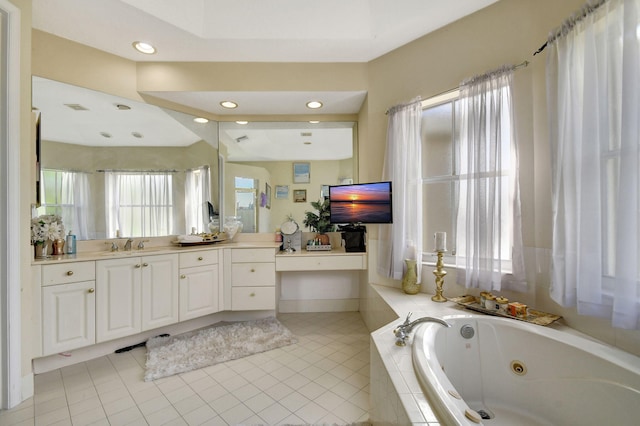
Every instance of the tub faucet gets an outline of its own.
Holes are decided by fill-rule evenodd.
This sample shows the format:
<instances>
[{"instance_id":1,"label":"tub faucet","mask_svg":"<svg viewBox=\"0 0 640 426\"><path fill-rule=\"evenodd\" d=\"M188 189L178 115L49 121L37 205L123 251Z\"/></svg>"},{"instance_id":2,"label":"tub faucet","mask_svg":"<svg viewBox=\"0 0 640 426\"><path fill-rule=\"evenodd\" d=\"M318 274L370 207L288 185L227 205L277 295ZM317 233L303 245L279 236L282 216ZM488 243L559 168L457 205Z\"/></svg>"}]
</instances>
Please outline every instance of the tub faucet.
<instances>
[{"instance_id":1,"label":"tub faucet","mask_svg":"<svg viewBox=\"0 0 640 426\"><path fill-rule=\"evenodd\" d=\"M450 327L451 325L445 321L441 319L432 317L422 317L410 322L411 312L409 312L403 324L399 325L394 331L396 338L396 346L406 346L406 340L415 325L422 323L427 322L435 322L440 324L446 327Z\"/></svg>"}]
</instances>

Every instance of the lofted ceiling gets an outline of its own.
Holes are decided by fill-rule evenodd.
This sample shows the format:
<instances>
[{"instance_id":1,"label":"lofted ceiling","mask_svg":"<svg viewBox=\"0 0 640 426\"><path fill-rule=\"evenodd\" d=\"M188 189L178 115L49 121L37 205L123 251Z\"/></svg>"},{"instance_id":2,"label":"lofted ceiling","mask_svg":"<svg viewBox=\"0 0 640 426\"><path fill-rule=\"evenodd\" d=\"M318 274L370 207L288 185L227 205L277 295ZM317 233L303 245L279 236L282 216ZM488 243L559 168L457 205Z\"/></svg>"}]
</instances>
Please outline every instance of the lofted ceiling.
<instances>
[{"instance_id":1,"label":"lofted ceiling","mask_svg":"<svg viewBox=\"0 0 640 426\"><path fill-rule=\"evenodd\" d=\"M317 63L340 62L367 62L444 26L490 5L498 0L247 0L32 0L32 24L34 28L137 62L158 61L176 62L310 62ZM225 92L200 91L196 92L146 92L150 95L221 116L261 115L358 114L366 95L365 91L288 92ZM158 49L155 55L144 55L134 50L131 44L137 40L153 44ZM218 105L221 100L234 99L239 105L237 109L227 110ZM309 110L304 106L307 101L316 99L324 103L322 110ZM148 134L153 130L139 129L141 133Z\"/></svg>"},{"instance_id":2,"label":"lofted ceiling","mask_svg":"<svg viewBox=\"0 0 640 426\"><path fill-rule=\"evenodd\" d=\"M32 0L32 24L34 28L135 61L260 62L367 62L493 3L498 0L325 0L319 1L287 0ZM321 98L325 102L320 114L351 114L359 112L366 93L349 91L316 93L286 92L185 92L177 93L155 92L151 95L217 114L273 114L274 105L278 106L277 114L308 114L304 101ZM133 41L146 41L156 46L157 54L145 56L132 48ZM220 108L219 101L230 98L243 99L238 109L229 111Z\"/></svg>"}]
</instances>

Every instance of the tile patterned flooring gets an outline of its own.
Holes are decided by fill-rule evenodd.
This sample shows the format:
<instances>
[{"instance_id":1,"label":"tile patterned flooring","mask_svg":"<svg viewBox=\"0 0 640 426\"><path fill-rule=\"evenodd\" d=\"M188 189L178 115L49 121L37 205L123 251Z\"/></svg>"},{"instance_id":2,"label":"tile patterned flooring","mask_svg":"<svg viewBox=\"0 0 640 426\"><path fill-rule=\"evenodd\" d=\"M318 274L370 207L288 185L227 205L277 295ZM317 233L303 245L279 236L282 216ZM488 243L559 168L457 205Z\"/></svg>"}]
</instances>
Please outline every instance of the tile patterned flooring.
<instances>
[{"instance_id":1,"label":"tile patterned flooring","mask_svg":"<svg viewBox=\"0 0 640 426\"><path fill-rule=\"evenodd\" d=\"M144 347L120 354L113 354L35 376L35 396L10 410L0 412L0 426L27 425L242 425L340 425L367 421L369 417L369 333L359 313L355 312L335 313L309 313L279 314L278 319L298 337L297 344L150 382L143 381L146 352Z\"/></svg>"}]
</instances>

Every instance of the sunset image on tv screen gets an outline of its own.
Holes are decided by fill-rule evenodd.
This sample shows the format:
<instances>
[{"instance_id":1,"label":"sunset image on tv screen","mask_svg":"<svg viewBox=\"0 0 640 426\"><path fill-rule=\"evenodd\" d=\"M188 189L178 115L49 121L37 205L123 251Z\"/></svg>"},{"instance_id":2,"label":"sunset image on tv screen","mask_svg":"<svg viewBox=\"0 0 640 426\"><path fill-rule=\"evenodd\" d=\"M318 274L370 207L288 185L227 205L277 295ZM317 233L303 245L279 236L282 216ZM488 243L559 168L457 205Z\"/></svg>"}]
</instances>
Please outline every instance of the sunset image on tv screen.
<instances>
[{"instance_id":1,"label":"sunset image on tv screen","mask_svg":"<svg viewBox=\"0 0 640 426\"><path fill-rule=\"evenodd\" d=\"M392 217L391 182L379 182L377 183L356 184L352 185L332 186L329 190L331 223L391 223Z\"/></svg>"}]
</instances>

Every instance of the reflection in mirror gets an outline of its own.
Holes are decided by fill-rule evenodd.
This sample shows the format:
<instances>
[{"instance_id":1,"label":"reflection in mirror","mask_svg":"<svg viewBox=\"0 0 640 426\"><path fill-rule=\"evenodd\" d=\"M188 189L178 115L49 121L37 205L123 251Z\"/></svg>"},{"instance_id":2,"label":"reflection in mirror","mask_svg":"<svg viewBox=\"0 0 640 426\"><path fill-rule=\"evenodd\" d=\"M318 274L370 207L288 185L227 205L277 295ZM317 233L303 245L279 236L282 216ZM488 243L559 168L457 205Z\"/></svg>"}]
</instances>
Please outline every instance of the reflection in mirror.
<instances>
[{"instance_id":1,"label":"reflection in mirror","mask_svg":"<svg viewBox=\"0 0 640 426\"><path fill-rule=\"evenodd\" d=\"M312 210L310 202L320 200L327 186L352 182L356 174L354 156L357 134L355 122L254 122L243 124L232 122L220 122L219 127L220 156L224 158L223 185L223 216L239 216L243 223L243 232L273 232L291 216L302 227L305 211Z\"/></svg>"},{"instance_id":2,"label":"reflection in mirror","mask_svg":"<svg viewBox=\"0 0 640 426\"><path fill-rule=\"evenodd\" d=\"M42 202L37 214L58 214L62 216L66 232L71 231L81 240L92 239L165 236L207 231L211 216L217 216L219 208L218 145L217 122L196 123L193 116L38 77L33 77L33 106L41 115L41 182Z\"/></svg>"}]
</instances>

